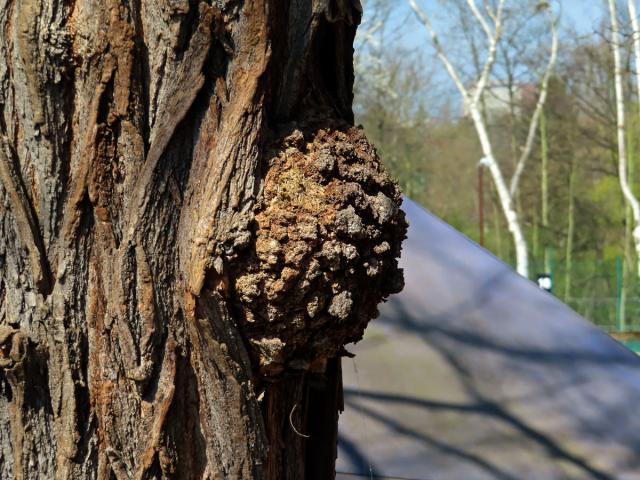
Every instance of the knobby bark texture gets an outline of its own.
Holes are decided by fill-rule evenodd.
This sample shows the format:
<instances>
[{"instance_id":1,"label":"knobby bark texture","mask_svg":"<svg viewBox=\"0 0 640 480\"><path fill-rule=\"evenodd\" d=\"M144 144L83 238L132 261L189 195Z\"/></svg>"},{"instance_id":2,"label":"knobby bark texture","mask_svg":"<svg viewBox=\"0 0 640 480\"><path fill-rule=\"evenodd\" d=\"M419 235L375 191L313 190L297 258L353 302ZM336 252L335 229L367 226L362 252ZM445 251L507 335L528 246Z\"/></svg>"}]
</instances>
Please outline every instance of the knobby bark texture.
<instances>
[{"instance_id":1,"label":"knobby bark texture","mask_svg":"<svg viewBox=\"0 0 640 480\"><path fill-rule=\"evenodd\" d=\"M398 191L381 166L372 146L352 123L352 43L361 12L358 0L0 0L0 479L36 479L267 479L332 478L336 451L337 417L341 404L340 360L345 343L359 339L381 300L403 286L396 260L406 229Z\"/></svg>"}]
</instances>

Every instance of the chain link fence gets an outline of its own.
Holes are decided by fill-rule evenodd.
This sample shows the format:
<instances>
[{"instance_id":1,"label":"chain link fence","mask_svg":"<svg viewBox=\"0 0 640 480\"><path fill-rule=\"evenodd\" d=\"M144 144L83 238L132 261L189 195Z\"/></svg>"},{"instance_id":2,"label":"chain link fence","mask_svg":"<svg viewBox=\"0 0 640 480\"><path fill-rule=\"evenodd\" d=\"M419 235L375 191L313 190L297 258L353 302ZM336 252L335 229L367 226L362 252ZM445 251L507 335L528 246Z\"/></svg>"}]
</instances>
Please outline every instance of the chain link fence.
<instances>
[{"instance_id":1,"label":"chain link fence","mask_svg":"<svg viewBox=\"0 0 640 480\"><path fill-rule=\"evenodd\" d=\"M553 293L578 313L603 329L610 332L640 332L640 280L627 263L620 257L605 260L585 259L577 259L568 265L566 261L558 262L554 251L550 249L540 258L534 258L531 262L531 276L534 281L541 275L550 275L553 281Z\"/></svg>"}]
</instances>

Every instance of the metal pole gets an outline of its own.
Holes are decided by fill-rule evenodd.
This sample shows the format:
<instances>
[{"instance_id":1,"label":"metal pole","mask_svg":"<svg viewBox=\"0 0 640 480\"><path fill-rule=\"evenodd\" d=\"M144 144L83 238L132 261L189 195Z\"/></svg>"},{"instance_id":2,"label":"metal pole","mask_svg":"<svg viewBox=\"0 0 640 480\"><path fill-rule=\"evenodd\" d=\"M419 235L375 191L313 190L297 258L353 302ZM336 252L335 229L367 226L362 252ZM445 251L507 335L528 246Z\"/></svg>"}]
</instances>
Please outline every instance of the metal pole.
<instances>
[{"instance_id":1,"label":"metal pole","mask_svg":"<svg viewBox=\"0 0 640 480\"><path fill-rule=\"evenodd\" d=\"M549 274L552 281L552 285L554 290L555 290L555 283L556 277L555 273L556 271L556 262L555 249L551 248L550 249L550 265Z\"/></svg>"},{"instance_id":2,"label":"metal pole","mask_svg":"<svg viewBox=\"0 0 640 480\"><path fill-rule=\"evenodd\" d=\"M622 259L619 255L616 258L616 329L619 333L622 329Z\"/></svg>"},{"instance_id":3,"label":"metal pole","mask_svg":"<svg viewBox=\"0 0 640 480\"><path fill-rule=\"evenodd\" d=\"M485 243L485 239L484 236L485 232L484 223L484 183L483 179L484 169L482 165L478 165L478 198L479 220L479 241L480 245L484 247Z\"/></svg>"}]
</instances>

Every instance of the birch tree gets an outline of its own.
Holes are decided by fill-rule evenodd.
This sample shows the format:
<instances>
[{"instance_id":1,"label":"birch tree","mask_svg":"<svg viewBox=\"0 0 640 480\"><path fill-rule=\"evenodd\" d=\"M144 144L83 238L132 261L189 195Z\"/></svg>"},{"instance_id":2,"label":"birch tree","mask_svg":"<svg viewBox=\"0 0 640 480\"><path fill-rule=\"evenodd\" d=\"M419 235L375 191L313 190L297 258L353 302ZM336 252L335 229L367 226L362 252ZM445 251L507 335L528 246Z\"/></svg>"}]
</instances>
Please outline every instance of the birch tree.
<instances>
[{"instance_id":1,"label":"birch tree","mask_svg":"<svg viewBox=\"0 0 640 480\"><path fill-rule=\"evenodd\" d=\"M527 161L531 154L536 132L538 120L547 96L548 83L553 71L557 56L557 37L555 20L552 21L552 36L551 55L542 79L535 110L531 120L526 141L509 188L495 155L483 109L483 99L496 59L497 50L502 37L505 12L505 0L499 0L494 9L486 4L483 10L472 0L466 2L469 11L481 27L487 42L486 56L479 74L468 88L464 82L459 72L453 64L432 23L430 16L417 4L416 0L408 0L416 17L428 32L437 55L457 88L474 125L483 154L480 164L488 169L497 192L501 207L514 243L516 255L516 270L522 275L528 278L528 250L526 241L514 202L514 196Z\"/></svg>"},{"instance_id":2,"label":"birch tree","mask_svg":"<svg viewBox=\"0 0 640 480\"><path fill-rule=\"evenodd\" d=\"M640 117L640 28L638 20L638 16L636 6L634 0L628 0L628 8L632 33L633 48L636 72L636 90L639 107L638 113Z\"/></svg>"},{"instance_id":3,"label":"birch tree","mask_svg":"<svg viewBox=\"0 0 640 480\"><path fill-rule=\"evenodd\" d=\"M558 54L558 43L557 26L558 18L554 16L550 8L546 8L550 19L551 45L549 58L539 86L538 95L535 108L530 120L527 136L510 183L510 193L512 197L516 194L522 176L525 169L526 164L530 157L535 143L536 133L539 128L540 121L548 95L549 82L554 72Z\"/></svg>"},{"instance_id":4,"label":"birch tree","mask_svg":"<svg viewBox=\"0 0 640 480\"><path fill-rule=\"evenodd\" d=\"M333 478L341 393L340 361L344 344L360 338L380 299L403 286L396 259L406 229L398 190L383 169L373 147L352 123L353 41L361 13L357 2L253 0L239 1L3 0L0 11L0 479L319 479Z\"/></svg>"},{"instance_id":5,"label":"birch tree","mask_svg":"<svg viewBox=\"0 0 640 480\"><path fill-rule=\"evenodd\" d=\"M620 50L621 46L621 38L617 15L616 0L608 0L611 29L611 37L610 41L614 62L614 78L616 109L616 123L618 158L618 174L620 185L625 201L632 211L634 226L632 234L635 245L638 262L640 262L640 204L632 189L628 179L628 171L626 145L625 106L625 100L623 86L623 69ZM637 63L640 55L640 46L636 39L636 32L637 22L635 12L635 7L630 0L628 4L634 28L634 47ZM640 264L637 273L640 275Z\"/></svg>"}]
</instances>

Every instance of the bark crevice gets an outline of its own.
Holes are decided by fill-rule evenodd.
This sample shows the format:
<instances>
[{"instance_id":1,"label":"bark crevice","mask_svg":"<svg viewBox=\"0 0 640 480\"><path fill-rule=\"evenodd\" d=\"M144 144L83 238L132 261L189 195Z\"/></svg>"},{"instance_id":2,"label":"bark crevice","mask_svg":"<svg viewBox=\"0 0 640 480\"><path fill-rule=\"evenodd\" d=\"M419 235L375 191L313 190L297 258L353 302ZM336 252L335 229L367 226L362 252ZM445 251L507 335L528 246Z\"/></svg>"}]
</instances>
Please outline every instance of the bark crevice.
<instances>
[{"instance_id":1,"label":"bark crevice","mask_svg":"<svg viewBox=\"0 0 640 480\"><path fill-rule=\"evenodd\" d=\"M351 123L352 41L361 11L350 1L280 1L110 0L103 2L31 0L0 5L0 51L8 68L0 69L0 122L5 153L11 138L12 156L0 158L1 195L8 207L0 217L0 335L0 364L0 407L0 479L149 479L154 478L271 480L332 477L336 450L337 414L342 405L339 360L344 342L358 339L380 300L401 286L396 259L405 229L397 186L387 177L374 149ZM17 351L33 352L33 362L11 360L15 342ZM312 437L298 436L289 422L290 413L296 428ZM37 11L41 18L25 25L26 17Z\"/></svg>"}]
</instances>

